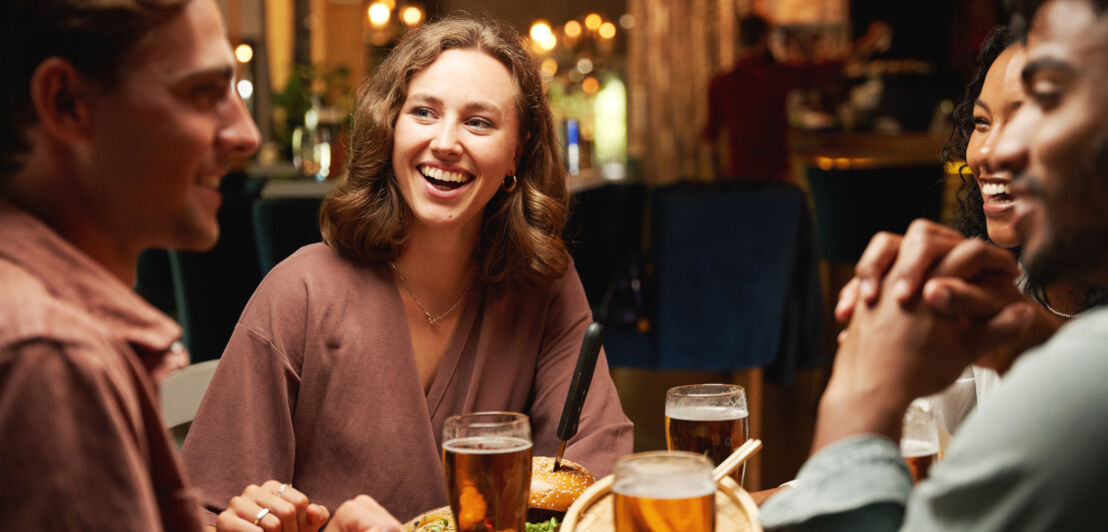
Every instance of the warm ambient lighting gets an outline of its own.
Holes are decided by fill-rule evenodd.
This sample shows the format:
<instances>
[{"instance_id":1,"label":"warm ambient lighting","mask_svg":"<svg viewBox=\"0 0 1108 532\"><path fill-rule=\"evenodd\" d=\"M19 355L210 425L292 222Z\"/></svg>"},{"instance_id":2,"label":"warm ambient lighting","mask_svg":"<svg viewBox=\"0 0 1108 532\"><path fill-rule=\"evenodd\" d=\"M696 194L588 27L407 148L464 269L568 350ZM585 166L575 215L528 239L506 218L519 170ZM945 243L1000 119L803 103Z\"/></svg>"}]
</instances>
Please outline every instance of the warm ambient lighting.
<instances>
[{"instance_id":1,"label":"warm ambient lighting","mask_svg":"<svg viewBox=\"0 0 1108 532\"><path fill-rule=\"evenodd\" d=\"M555 75L558 69L558 65L556 60L552 58L547 58L542 61L541 68L542 74L549 79Z\"/></svg>"},{"instance_id":2,"label":"warm ambient lighting","mask_svg":"<svg viewBox=\"0 0 1108 532\"><path fill-rule=\"evenodd\" d=\"M378 27L384 26L389 20L391 13L391 9L386 4L378 2L370 5L367 12L369 20L373 26Z\"/></svg>"},{"instance_id":3,"label":"warm ambient lighting","mask_svg":"<svg viewBox=\"0 0 1108 532\"><path fill-rule=\"evenodd\" d=\"M590 13L585 18L585 26L589 29L594 31L600 28L601 24L603 23L603 19L600 15L595 13Z\"/></svg>"},{"instance_id":4,"label":"warm ambient lighting","mask_svg":"<svg viewBox=\"0 0 1108 532\"><path fill-rule=\"evenodd\" d=\"M544 21L537 21L531 26L530 33L531 38L545 51L550 51L556 46L557 40L549 24Z\"/></svg>"},{"instance_id":5,"label":"warm ambient lighting","mask_svg":"<svg viewBox=\"0 0 1108 532\"><path fill-rule=\"evenodd\" d=\"M409 26L414 26L418 24L422 21L424 15L422 9L412 6L410 6L403 9L401 13L401 18L404 23Z\"/></svg>"},{"instance_id":6,"label":"warm ambient lighting","mask_svg":"<svg viewBox=\"0 0 1108 532\"><path fill-rule=\"evenodd\" d=\"M599 34L602 38L606 39L610 39L614 37L616 33L616 29L615 25L610 22L604 22L599 29Z\"/></svg>"},{"instance_id":7,"label":"warm ambient lighting","mask_svg":"<svg viewBox=\"0 0 1108 532\"><path fill-rule=\"evenodd\" d=\"M246 63L250 61L253 57L253 50L251 46L247 44L240 44L235 48L234 53L237 60L241 63Z\"/></svg>"},{"instance_id":8,"label":"warm ambient lighting","mask_svg":"<svg viewBox=\"0 0 1108 532\"><path fill-rule=\"evenodd\" d=\"M594 77L591 76L584 79L582 83L582 90L587 94L591 95L596 93L599 89L599 81Z\"/></svg>"},{"instance_id":9,"label":"warm ambient lighting","mask_svg":"<svg viewBox=\"0 0 1108 532\"><path fill-rule=\"evenodd\" d=\"M586 58L581 58L576 65L576 69L583 74L587 74L591 72L594 67L593 63L590 59Z\"/></svg>"},{"instance_id":10,"label":"warm ambient lighting","mask_svg":"<svg viewBox=\"0 0 1108 532\"><path fill-rule=\"evenodd\" d=\"M634 27L635 23L634 17L630 14L624 14L619 18L620 26L626 29L630 29Z\"/></svg>"},{"instance_id":11,"label":"warm ambient lighting","mask_svg":"<svg viewBox=\"0 0 1108 532\"><path fill-rule=\"evenodd\" d=\"M575 38L581 35L582 31L582 26L578 21L574 20L570 20L565 24L564 29L564 34L568 37Z\"/></svg>"}]
</instances>

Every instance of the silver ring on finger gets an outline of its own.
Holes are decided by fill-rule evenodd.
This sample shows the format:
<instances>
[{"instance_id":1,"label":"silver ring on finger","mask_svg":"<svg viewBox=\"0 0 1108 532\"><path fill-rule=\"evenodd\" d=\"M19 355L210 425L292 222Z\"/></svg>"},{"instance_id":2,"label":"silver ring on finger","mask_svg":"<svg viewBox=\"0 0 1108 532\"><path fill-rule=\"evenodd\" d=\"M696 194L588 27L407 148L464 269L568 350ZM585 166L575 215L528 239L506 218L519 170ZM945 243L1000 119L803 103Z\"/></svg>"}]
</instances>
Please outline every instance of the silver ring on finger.
<instances>
[{"instance_id":1,"label":"silver ring on finger","mask_svg":"<svg viewBox=\"0 0 1108 532\"><path fill-rule=\"evenodd\" d=\"M284 483L277 489L275 493L280 496L290 485L289 483Z\"/></svg>"},{"instance_id":2,"label":"silver ring on finger","mask_svg":"<svg viewBox=\"0 0 1108 532\"><path fill-rule=\"evenodd\" d=\"M253 525L257 526L264 517L270 513L270 509L263 507L257 514L253 522Z\"/></svg>"}]
</instances>

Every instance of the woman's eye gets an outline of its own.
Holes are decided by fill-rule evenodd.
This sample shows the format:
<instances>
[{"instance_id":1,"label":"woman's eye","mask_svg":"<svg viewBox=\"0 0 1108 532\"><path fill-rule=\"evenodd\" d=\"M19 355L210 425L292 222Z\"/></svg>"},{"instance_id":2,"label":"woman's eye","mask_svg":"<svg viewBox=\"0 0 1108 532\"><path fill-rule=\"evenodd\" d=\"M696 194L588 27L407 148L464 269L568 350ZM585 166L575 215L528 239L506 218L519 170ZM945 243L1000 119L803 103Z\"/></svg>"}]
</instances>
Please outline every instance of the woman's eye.
<instances>
[{"instance_id":1,"label":"woman's eye","mask_svg":"<svg viewBox=\"0 0 1108 532\"><path fill-rule=\"evenodd\" d=\"M974 117L973 122L975 129L981 131L985 130L989 128L991 124L987 118L981 117Z\"/></svg>"},{"instance_id":2,"label":"woman's eye","mask_svg":"<svg viewBox=\"0 0 1108 532\"><path fill-rule=\"evenodd\" d=\"M416 107L409 112L414 116L422 118L430 118L434 116L431 110L425 107Z\"/></svg>"},{"instance_id":3,"label":"woman's eye","mask_svg":"<svg viewBox=\"0 0 1108 532\"><path fill-rule=\"evenodd\" d=\"M492 127L492 123L487 120L480 118L472 118L467 121L468 126L476 128L487 129Z\"/></svg>"}]
</instances>

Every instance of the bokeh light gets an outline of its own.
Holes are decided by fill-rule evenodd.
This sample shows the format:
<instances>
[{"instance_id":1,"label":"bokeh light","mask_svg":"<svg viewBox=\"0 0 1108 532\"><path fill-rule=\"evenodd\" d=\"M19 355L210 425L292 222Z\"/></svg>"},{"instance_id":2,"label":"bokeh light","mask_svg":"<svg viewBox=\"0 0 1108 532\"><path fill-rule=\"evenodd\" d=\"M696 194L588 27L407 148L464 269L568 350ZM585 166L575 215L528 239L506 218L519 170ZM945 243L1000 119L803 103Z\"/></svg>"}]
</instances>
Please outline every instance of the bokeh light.
<instances>
[{"instance_id":1,"label":"bokeh light","mask_svg":"<svg viewBox=\"0 0 1108 532\"><path fill-rule=\"evenodd\" d=\"M252 82L248 80L239 80L236 85L237 92L243 100L251 98L254 91L254 87Z\"/></svg>"},{"instance_id":2,"label":"bokeh light","mask_svg":"<svg viewBox=\"0 0 1108 532\"><path fill-rule=\"evenodd\" d=\"M420 8L414 6L410 6L403 9L400 16L402 21L408 26L414 26L418 24L423 20L424 14Z\"/></svg>"},{"instance_id":3,"label":"bokeh light","mask_svg":"<svg viewBox=\"0 0 1108 532\"><path fill-rule=\"evenodd\" d=\"M582 81L582 90L587 94L591 95L596 93L599 89L599 81L595 77L589 76Z\"/></svg>"},{"instance_id":4,"label":"bokeh light","mask_svg":"<svg viewBox=\"0 0 1108 532\"><path fill-rule=\"evenodd\" d=\"M250 61L253 57L253 50L251 46L247 44L240 44L235 48L234 53L237 60L241 63L246 63Z\"/></svg>"},{"instance_id":5,"label":"bokeh light","mask_svg":"<svg viewBox=\"0 0 1108 532\"><path fill-rule=\"evenodd\" d=\"M604 22L599 28L598 32L600 36L605 39L609 39L613 38L616 34L616 29L615 25L610 22Z\"/></svg>"},{"instance_id":6,"label":"bokeh light","mask_svg":"<svg viewBox=\"0 0 1108 532\"><path fill-rule=\"evenodd\" d=\"M391 13L389 6L382 2L378 2L369 6L367 13L371 24L376 27L381 27L388 23Z\"/></svg>"},{"instance_id":7,"label":"bokeh light","mask_svg":"<svg viewBox=\"0 0 1108 532\"><path fill-rule=\"evenodd\" d=\"M588 29L593 30L599 29L603 22L602 18L599 14L593 13L589 13L585 18L585 25Z\"/></svg>"},{"instance_id":8,"label":"bokeh light","mask_svg":"<svg viewBox=\"0 0 1108 532\"><path fill-rule=\"evenodd\" d=\"M540 48L545 51L551 51L557 44L557 40L550 26L547 22L541 20L536 22L531 26L530 35L533 41L537 43Z\"/></svg>"},{"instance_id":9,"label":"bokeh light","mask_svg":"<svg viewBox=\"0 0 1108 532\"><path fill-rule=\"evenodd\" d=\"M564 30L564 34L568 37L575 38L580 36L582 32L582 26L577 20L571 20L565 23Z\"/></svg>"}]
</instances>

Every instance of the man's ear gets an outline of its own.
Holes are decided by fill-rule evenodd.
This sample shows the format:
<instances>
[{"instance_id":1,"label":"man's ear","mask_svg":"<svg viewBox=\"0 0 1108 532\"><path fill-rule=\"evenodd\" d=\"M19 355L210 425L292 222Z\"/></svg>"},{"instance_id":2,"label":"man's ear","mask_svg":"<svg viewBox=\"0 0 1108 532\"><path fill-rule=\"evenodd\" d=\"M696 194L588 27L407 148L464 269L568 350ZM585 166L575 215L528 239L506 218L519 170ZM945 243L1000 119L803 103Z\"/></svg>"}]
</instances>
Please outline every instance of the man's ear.
<instances>
[{"instance_id":1,"label":"man's ear","mask_svg":"<svg viewBox=\"0 0 1108 532\"><path fill-rule=\"evenodd\" d=\"M74 142L87 138L90 125L89 101L91 84L69 61L56 57L51 57L41 62L32 75L30 87L32 104L36 112L37 124L43 132L64 142Z\"/></svg>"}]
</instances>

